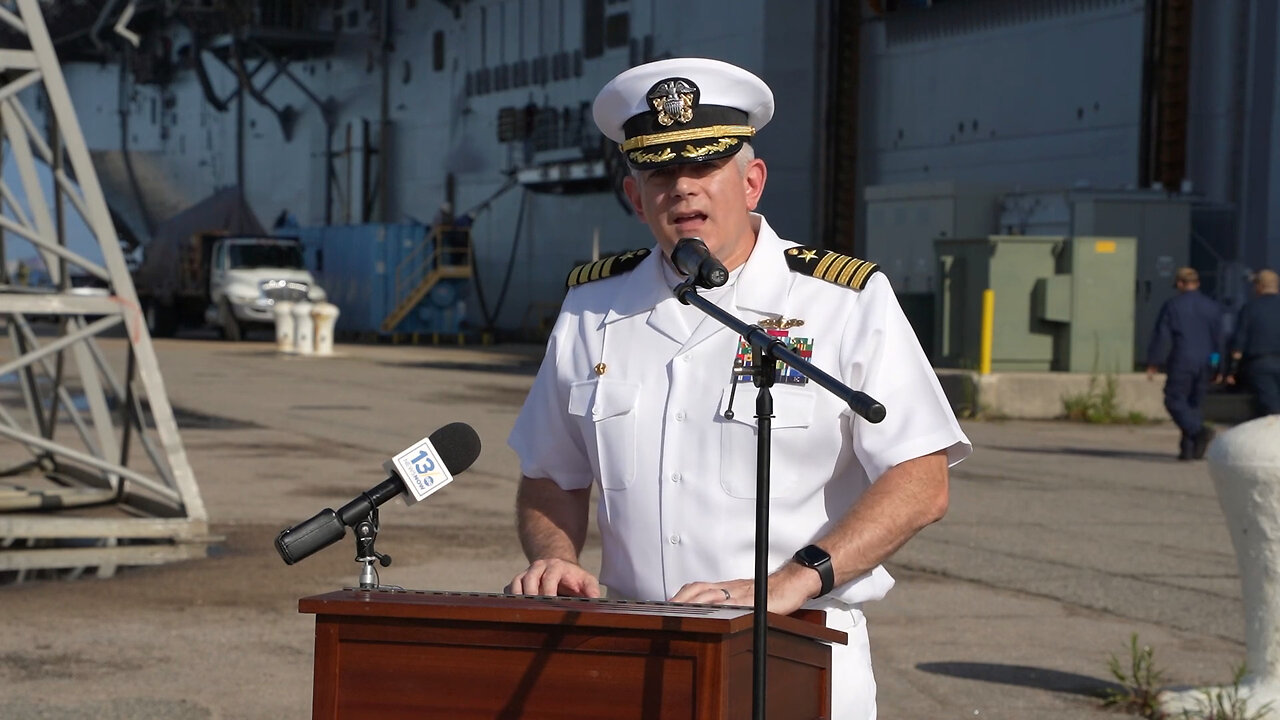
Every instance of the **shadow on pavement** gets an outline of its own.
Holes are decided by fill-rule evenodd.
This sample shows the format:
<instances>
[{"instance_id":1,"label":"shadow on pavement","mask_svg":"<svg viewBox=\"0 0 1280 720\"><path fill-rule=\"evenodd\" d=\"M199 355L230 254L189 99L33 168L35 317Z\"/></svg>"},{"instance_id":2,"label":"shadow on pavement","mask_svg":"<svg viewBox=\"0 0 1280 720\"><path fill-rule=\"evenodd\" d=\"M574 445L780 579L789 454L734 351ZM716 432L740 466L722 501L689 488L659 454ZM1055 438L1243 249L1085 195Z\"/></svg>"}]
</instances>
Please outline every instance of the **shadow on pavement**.
<instances>
[{"instance_id":1,"label":"shadow on pavement","mask_svg":"<svg viewBox=\"0 0 1280 720\"><path fill-rule=\"evenodd\" d=\"M1168 453L1100 448L1060 447L1015 447L984 444L983 449L997 450L1010 452L1067 455L1078 455L1102 458L1117 459L1126 459L1144 461L1162 461L1177 462L1176 455L1172 450Z\"/></svg>"},{"instance_id":2,"label":"shadow on pavement","mask_svg":"<svg viewBox=\"0 0 1280 720\"><path fill-rule=\"evenodd\" d=\"M1079 674L1029 666L966 662L937 662L920 664L915 667L925 672L964 679L1003 684L1100 698L1105 697L1108 691L1123 691L1124 687L1112 682Z\"/></svg>"},{"instance_id":3,"label":"shadow on pavement","mask_svg":"<svg viewBox=\"0 0 1280 720\"><path fill-rule=\"evenodd\" d=\"M378 362L383 366L401 368L415 368L435 370L456 371L483 372L528 376L536 376L541 362L541 357L534 361L520 361L513 363L492 363L457 361Z\"/></svg>"},{"instance_id":4,"label":"shadow on pavement","mask_svg":"<svg viewBox=\"0 0 1280 720\"><path fill-rule=\"evenodd\" d=\"M206 429L212 430L261 429L266 426L250 421L246 421L205 413L192 409L179 406L171 406L175 420L180 430ZM155 427L154 422L150 416L150 410L148 405L146 409L148 427Z\"/></svg>"}]
</instances>

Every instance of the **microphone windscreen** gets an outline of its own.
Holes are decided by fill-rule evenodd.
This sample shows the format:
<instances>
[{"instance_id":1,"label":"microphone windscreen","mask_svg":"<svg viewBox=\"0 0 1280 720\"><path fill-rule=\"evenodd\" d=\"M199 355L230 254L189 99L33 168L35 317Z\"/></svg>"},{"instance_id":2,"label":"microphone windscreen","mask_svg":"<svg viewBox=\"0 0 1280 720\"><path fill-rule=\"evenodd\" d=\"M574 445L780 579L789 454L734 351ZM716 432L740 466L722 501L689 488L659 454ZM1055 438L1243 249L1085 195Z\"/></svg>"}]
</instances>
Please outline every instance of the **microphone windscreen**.
<instances>
[{"instance_id":1,"label":"microphone windscreen","mask_svg":"<svg viewBox=\"0 0 1280 720\"><path fill-rule=\"evenodd\" d=\"M481 448L480 438L471 426L462 422L454 422L441 427L430 435L429 441L450 473L455 475L468 469L479 456Z\"/></svg>"},{"instance_id":2,"label":"microphone windscreen","mask_svg":"<svg viewBox=\"0 0 1280 720\"><path fill-rule=\"evenodd\" d=\"M679 239L671 254L671 262L681 274L687 277L691 276L696 277L703 259L709 256L709 252L704 243L700 238L687 237Z\"/></svg>"}]
</instances>

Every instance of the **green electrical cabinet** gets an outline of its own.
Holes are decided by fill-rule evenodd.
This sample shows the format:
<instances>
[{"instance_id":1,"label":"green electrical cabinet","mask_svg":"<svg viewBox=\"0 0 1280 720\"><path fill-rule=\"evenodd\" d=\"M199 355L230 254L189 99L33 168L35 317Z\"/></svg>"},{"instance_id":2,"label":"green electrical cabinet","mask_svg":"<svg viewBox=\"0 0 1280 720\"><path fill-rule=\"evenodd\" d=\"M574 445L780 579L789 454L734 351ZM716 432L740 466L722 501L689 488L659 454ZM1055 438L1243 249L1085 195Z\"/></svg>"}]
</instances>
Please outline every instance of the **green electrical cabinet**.
<instances>
[{"instance_id":1,"label":"green electrical cabinet","mask_svg":"<svg viewBox=\"0 0 1280 720\"><path fill-rule=\"evenodd\" d=\"M981 354L982 294L988 288L994 291L995 305L992 348L992 371L1046 371L1052 369L1054 350L1054 327L1034 317L1031 304L1038 279L1055 274L1059 249L1066 242L1064 238L1015 236L990 236L976 239L937 239L935 243L940 284L937 290L935 362L941 366L978 369Z\"/></svg>"},{"instance_id":2,"label":"green electrical cabinet","mask_svg":"<svg viewBox=\"0 0 1280 720\"><path fill-rule=\"evenodd\" d=\"M1075 372L1126 373L1134 370L1135 287L1137 268L1137 240L1130 237L1077 237L1071 239L1056 275L1045 280L1045 285L1066 284L1069 288L1056 290L1054 303L1046 302L1040 317L1060 327L1055 344L1055 368Z\"/></svg>"},{"instance_id":3,"label":"green electrical cabinet","mask_svg":"<svg viewBox=\"0 0 1280 720\"><path fill-rule=\"evenodd\" d=\"M992 340L992 371L1130 372L1133 367L1134 281L1136 270L1136 239L1130 238L1027 236L990 236L976 239L940 239L934 242L938 262L937 315L934 363L940 366L978 369L981 357L982 297L986 289L994 291L994 316Z\"/></svg>"}]
</instances>

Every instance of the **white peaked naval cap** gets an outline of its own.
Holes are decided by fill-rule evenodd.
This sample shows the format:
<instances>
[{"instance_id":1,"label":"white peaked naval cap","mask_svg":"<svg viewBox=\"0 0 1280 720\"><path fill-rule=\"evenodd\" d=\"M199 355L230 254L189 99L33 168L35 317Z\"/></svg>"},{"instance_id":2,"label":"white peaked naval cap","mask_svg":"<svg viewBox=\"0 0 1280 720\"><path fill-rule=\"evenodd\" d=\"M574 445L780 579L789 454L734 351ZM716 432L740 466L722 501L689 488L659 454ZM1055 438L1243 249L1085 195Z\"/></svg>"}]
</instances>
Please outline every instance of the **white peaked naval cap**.
<instances>
[{"instance_id":1,"label":"white peaked naval cap","mask_svg":"<svg viewBox=\"0 0 1280 720\"><path fill-rule=\"evenodd\" d=\"M761 79L747 70L722 61L703 58L674 58L645 64L626 70L607 83L597 96L593 108L593 117L601 132L619 145L629 164L637 169L655 169L673 164L711 160L736 154L772 117L774 110L773 92Z\"/></svg>"}]
</instances>

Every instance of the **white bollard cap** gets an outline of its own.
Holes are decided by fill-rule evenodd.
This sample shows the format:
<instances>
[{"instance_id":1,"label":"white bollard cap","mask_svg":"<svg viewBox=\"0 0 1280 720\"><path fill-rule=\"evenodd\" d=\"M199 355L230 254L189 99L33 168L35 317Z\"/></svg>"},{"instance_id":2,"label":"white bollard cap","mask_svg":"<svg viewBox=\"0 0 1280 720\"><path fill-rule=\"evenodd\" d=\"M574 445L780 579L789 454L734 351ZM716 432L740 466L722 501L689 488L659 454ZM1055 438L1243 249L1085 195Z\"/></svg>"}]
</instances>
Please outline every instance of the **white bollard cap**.
<instances>
[{"instance_id":1,"label":"white bollard cap","mask_svg":"<svg viewBox=\"0 0 1280 720\"><path fill-rule=\"evenodd\" d=\"M323 302L313 304L312 314L319 317L336 318L339 314L339 310L337 306L331 303Z\"/></svg>"},{"instance_id":2,"label":"white bollard cap","mask_svg":"<svg viewBox=\"0 0 1280 720\"><path fill-rule=\"evenodd\" d=\"M278 301L273 304L272 310L274 318L277 347L278 351L285 353L295 353L294 330L294 319L292 315L293 303L289 301Z\"/></svg>"},{"instance_id":3,"label":"white bollard cap","mask_svg":"<svg viewBox=\"0 0 1280 720\"><path fill-rule=\"evenodd\" d=\"M314 320L315 350L317 355L328 356L333 354L333 339L334 329L339 312L337 306L326 302L314 304L312 315Z\"/></svg>"},{"instance_id":4,"label":"white bollard cap","mask_svg":"<svg viewBox=\"0 0 1280 720\"><path fill-rule=\"evenodd\" d=\"M1280 414L1255 419L1225 431L1214 440L1207 453L1209 468L1235 552L1240 573L1245 625L1248 675L1241 686L1241 695L1248 694L1250 707L1260 706L1268 701L1280 701L1280 442Z\"/></svg>"},{"instance_id":5,"label":"white bollard cap","mask_svg":"<svg viewBox=\"0 0 1280 720\"><path fill-rule=\"evenodd\" d=\"M1280 425L1280 415L1268 415L1238 425L1218 435L1211 444L1206 454L1207 459L1211 465L1235 467L1256 466L1267 466L1280 469Z\"/></svg>"}]
</instances>

